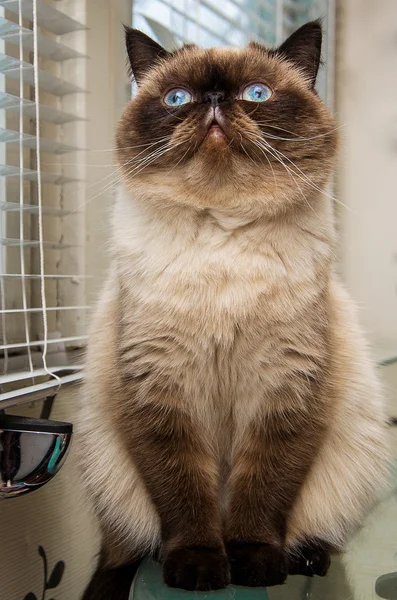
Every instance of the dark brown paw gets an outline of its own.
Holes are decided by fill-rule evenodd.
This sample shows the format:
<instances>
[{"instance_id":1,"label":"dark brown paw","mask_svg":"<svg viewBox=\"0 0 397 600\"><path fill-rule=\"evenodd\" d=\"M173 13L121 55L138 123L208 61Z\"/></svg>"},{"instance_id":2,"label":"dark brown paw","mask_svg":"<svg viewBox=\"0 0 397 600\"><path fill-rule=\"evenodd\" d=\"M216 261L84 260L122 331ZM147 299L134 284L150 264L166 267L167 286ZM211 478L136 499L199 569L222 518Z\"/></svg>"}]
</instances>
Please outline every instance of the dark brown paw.
<instances>
[{"instance_id":1,"label":"dark brown paw","mask_svg":"<svg viewBox=\"0 0 397 600\"><path fill-rule=\"evenodd\" d=\"M267 587L281 584L285 582L288 573L285 555L283 550L272 545L263 543L233 542L229 542L227 546L227 551L230 562L232 583L252 587Z\"/></svg>"},{"instance_id":2,"label":"dark brown paw","mask_svg":"<svg viewBox=\"0 0 397 600\"><path fill-rule=\"evenodd\" d=\"M196 547L188 546L174 549L167 554L163 562L163 575L165 583L169 586L189 590L197 590L206 591L220 589L226 587L230 582L230 571L228 559L224 550L205 547Z\"/></svg>"},{"instance_id":3,"label":"dark brown paw","mask_svg":"<svg viewBox=\"0 0 397 600\"><path fill-rule=\"evenodd\" d=\"M290 555L288 565L288 572L292 575L298 574L308 576L312 576L316 575L321 576L325 576L327 573L331 563L330 553L328 548L320 543L316 542L300 546Z\"/></svg>"}]
</instances>

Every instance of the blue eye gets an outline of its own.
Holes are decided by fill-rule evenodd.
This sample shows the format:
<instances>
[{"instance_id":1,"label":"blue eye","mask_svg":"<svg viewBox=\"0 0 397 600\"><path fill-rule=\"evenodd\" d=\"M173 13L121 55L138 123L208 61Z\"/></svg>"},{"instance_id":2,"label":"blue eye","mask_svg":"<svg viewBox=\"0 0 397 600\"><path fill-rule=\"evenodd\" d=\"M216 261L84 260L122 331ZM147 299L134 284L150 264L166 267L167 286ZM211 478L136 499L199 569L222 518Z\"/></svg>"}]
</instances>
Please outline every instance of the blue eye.
<instances>
[{"instance_id":1,"label":"blue eye","mask_svg":"<svg viewBox=\"0 0 397 600\"><path fill-rule=\"evenodd\" d=\"M165 104L175 107L183 105L192 102L193 98L191 93L183 89L176 88L171 90L165 95L164 100Z\"/></svg>"},{"instance_id":2,"label":"blue eye","mask_svg":"<svg viewBox=\"0 0 397 600\"><path fill-rule=\"evenodd\" d=\"M249 85L243 90L241 98L244 100L252 102L265 102L270 98L272 94L272 90L266 85L261 83L255 83Z\"/></svg>"}]
</instances>

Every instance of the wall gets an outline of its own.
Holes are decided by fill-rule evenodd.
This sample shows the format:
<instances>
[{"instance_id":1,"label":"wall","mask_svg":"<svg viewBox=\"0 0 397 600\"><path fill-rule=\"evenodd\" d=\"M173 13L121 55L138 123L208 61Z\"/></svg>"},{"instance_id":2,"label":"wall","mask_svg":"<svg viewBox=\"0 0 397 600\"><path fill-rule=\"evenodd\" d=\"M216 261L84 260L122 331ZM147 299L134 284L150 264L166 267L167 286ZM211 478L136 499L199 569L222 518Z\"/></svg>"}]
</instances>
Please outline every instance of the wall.
<instances>
[{"instance_id":1,"label":"wall","mask_svg":"<svg viewBox=\"0 0 397 600\"><path fill-rule=\"evenodd\" d=\"M397 79L395 75L397 68L397 4L395 0L340 0L338 20L339 27L337 94L338 119L341 126L341 161L338 184L339 197L349 209L338 208L339 225L341 234L341 265L343 278L360 308L361 320L368 334L376 355L384 359L397 355L397 204L396 200L397 178ZM354 599L369 600L375 598L373 575L395 571L396 542L395 497L376 508L371 518L352 541L343 561L348 579L354 591ZM380 368L380 372L387 398L389 415L397 417L397 363ZM393 458L397 457L397 432L393 427L391 436Z\"/></svg>"},{"instance_id":2,"label":"wall","mask_svg":"<svg viewBox=\"0 0 397 600\"><path fill-rule=\"evenodd\" d=\"M87 508L76 463L76 452L79 440L75 436L69 455L64 465L53 480L38 490L25 496L1 501L1 510L0 579L1 600L23 600L29 592L34 593L38 599L42 599L43 579L43 562L38 552L39 545L43 547L46 552L50 573L58 561L63 561L65 565L64 575L58 587L47 593L46 600L53 597L57 600L78 600L92 570L97 544L97 537L94 519ZM57 420L76 422L79 397L79 387L69 388L61 391L55 402L54 409L51 417ZM39 405L20 407L15 413L38 417Z\"/></svg>"},{"instance_id":3,"label":"wall","mask_svg":"<svg viewBox=\"0 0 397 600\"><path fill-rule=\"evenodd\" d=\"M389 353L397 353L397 204L396 200L397 178L397 79L395 75L397 68L397 2L390 0L375 2L371 0L351 0L338 3L342 16L338 20L342 28L339 49L338 88L338 117L341 125L342 155L339 185L340 198L349 208L339 210L342 239L342 264L344 280L361 307L361 318L374 344Z\"/></svg>"},{"instance_id":4,"label":"wall","mask_svg":"<svg viewBox=\"0 0 397 600\"><path fill-rule=\"evenodd\" d=\"M91 65L88 71L88 86L91 93L91 100L88 105L88 144L86 177L87 187L85 210L86 214L86 271L91 277L87 284L87 300L90 304L97 296L102 285L109 262L108 243L109 221L116 182L119 174L114 166L115 127L127 102L131 95L131 83L127 72L123 25L132 23L132 0L87 0L87 19L91 29L88 35L88 52L91 57Z\"/></svg>"}]
</instances>

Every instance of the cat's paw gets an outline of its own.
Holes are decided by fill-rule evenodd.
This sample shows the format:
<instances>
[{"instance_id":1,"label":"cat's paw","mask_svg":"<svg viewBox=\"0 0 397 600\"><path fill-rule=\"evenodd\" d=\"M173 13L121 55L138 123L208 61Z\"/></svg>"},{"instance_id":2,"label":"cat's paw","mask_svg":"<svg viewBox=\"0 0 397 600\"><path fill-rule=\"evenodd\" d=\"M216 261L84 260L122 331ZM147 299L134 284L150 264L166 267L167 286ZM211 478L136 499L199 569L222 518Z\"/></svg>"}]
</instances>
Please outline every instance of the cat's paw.
<instances>
[{"instance_id":1,"label":"cat's paw","mask_svg":"<svg viewBox=\"0 0 397 600\"><path fill-rule=\"evenodd\" d=\"M173 549L165 556L163 563L163 575L165 583L169 586L189 590L206 591L220 589L226 587L230 582L230 570L228 558L223 550L205 547L186 546Z\"/></svg>"},{"instance_id":2,"label":"cat's paw","mask_svg":"<svg viewBox=\"0 0 397 600\"><path fill-rule=\"evenodd\" d=\"M278 585L284 583L288 574L286 558L283 549L266 543L232 542L227 543L227 551L230 562L232 583L252 587L264 587Z\"/></svg>"},{"instance_id":3,"label":"cat's paw","mask_svg":"<svg viewBox=\"0 0 397 600\"><path fill-rule=\"evenodd\" d=\"M288 563L288 571L290 575L300 574L298 575L312 576L316 575L321 576L325 576L327 573L331 563L331 560L329 550L324 546L319 543L313 543L298 547L294 553L290 555Z\"/></svg>"}]
</instances>

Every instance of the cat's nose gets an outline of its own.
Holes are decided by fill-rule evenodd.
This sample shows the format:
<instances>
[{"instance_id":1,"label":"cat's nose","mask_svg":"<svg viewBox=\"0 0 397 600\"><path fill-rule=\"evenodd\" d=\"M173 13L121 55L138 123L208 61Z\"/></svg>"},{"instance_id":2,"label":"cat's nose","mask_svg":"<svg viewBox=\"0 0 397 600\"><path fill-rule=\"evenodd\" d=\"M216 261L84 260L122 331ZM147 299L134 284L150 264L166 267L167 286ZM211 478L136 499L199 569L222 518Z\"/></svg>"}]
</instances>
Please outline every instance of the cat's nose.
<instances>
[{"instance_id":1,"label":"cat's nose","mask_svg":"<svg viewBox=\"0 0 397 600\"><path fill-rule=\"evenodd\" d=\"M213 108L216 108L225 98L225 93L221 91L212 91L210 92L206 92L203 97L203 101L206 103L210 103Z\"/></svg>"}]
</instances>

